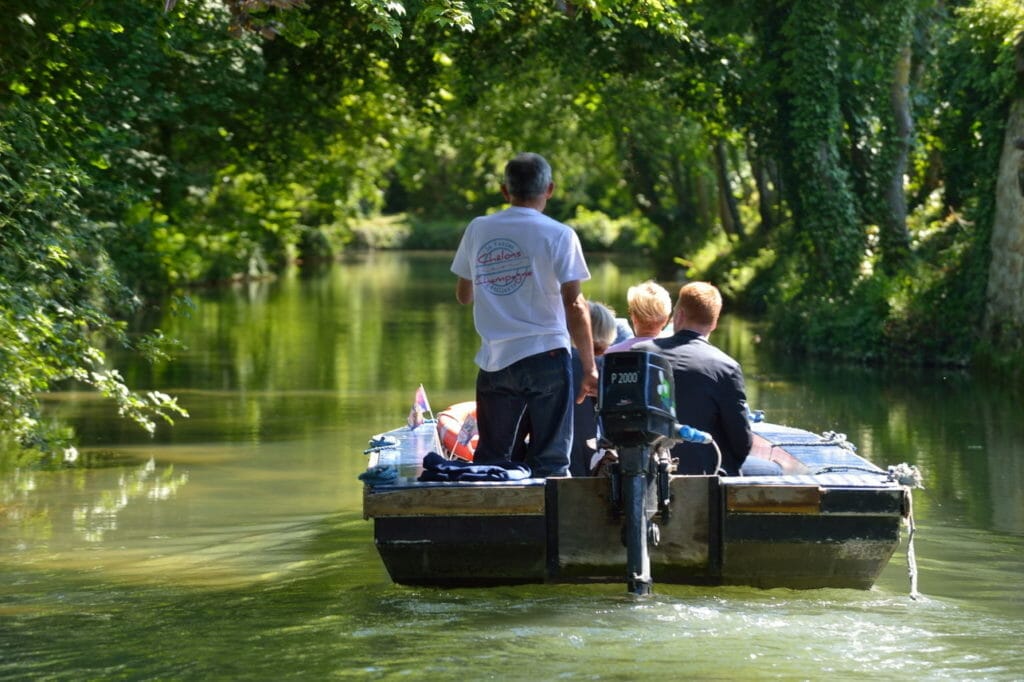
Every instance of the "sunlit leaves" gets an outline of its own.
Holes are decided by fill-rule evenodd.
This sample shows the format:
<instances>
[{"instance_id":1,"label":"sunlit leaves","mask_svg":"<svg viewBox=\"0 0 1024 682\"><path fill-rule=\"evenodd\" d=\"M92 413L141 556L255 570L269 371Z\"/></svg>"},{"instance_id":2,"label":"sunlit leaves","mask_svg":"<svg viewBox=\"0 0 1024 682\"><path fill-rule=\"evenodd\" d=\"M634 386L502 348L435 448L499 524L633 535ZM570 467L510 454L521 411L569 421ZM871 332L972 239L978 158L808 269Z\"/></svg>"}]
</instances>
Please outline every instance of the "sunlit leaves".
<instances>
[{"instance_id":1,"label":"sunlit leaves","mask_svg":"<svg viewBox=\"0 0 1024 682\"><path fill-rule=\"evenodd\" d=\"M188 412L178 404L176 399L160 391L149 391L141 394L133 392L128 388L119 372L113 369L105 369L97 371L79 372L76 378L92 386L102 395L113 400L117 406L119 415L135 422L151 435L155 431L156 425L154 418L159 418L169 424L174 424L173 416L189 417Z\"/></svg>"},{"instance_id":2,"label":"sunlit leaves","mask_svg":"<svg viewBox=\"0 0 1024 682\"><path fill-rule=\"evenodd\" d=\"M39 409L38 394L78 380L111 398L118 412L150 431L155 421L185 414L170 397L133 392L106 362L105 347L133 347L159 358L158 348L167 345L156 336L130 339L121 316L129 314L140 301L124 287L104 248L104 227L95 219L99 214L118 215L131 191L122 180L106 185L107 174L126 166L111 162L121 152L113 140L125 140L124 131L146 119L145 108L152 99L135 95L126 119L108 118L119 95L141 82L130 79L131 67L154 53L141 52L106 69L101 60L118 58L116 53L94 48L108 38L125 35L124 24L95 13L70 19L57 12L26 12L19 25L42 34L64 34L55 41L39 43L30 31L13 37L0 70L0 81L15 84L0 96L6 117L0 123L0 320L0 441L58 450L67 432L50 427Z\"/></svg>"}]
</instances>

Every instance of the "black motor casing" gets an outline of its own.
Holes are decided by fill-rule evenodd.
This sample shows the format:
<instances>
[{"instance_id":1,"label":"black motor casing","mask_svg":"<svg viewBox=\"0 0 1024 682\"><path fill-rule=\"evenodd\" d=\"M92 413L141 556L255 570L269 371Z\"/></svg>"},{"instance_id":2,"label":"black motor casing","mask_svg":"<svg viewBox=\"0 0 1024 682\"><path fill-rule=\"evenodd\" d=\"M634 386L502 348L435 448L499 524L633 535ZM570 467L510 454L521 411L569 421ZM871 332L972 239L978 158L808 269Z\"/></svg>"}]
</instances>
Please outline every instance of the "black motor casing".
<instances>
[{"instance_id":1,"label":"black motor casing","mask_svg":"<svg viewBox=\"0 0 1024 682\"><path fill-rule=\"evenodd\" d=\"M675 406L673 375L669 361L658 354L642 351L623 351L604 355L599 387L598 412L604 439L614 447L627 447L653 444L661 439L674 436Z\"/></svg>"}]
</instances>

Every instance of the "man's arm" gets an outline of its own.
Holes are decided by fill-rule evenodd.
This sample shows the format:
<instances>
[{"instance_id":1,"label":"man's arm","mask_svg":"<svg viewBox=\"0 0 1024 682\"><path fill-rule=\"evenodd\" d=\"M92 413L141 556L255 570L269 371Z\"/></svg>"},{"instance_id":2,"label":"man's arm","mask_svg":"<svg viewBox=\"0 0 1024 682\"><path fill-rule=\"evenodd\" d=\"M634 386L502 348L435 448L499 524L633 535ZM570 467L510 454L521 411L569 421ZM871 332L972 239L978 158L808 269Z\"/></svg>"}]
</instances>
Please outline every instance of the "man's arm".
<instances>
[{"instance_id":1,"label":"man's arm","mask_svg":"<svg viewBox=\"0 0 1024 682\"><path fill-rule=\"evenodd\" d=\"M470 304L473 300L473 288L472 281L461 277L458 280L456 288L456 297L459 303L464 304Z\"/></svg>"},{"instance_id":2,"label":"man's arm","mask_svg":"<svg viewBox=\"0 0 1024 682\"><path fill-rule=\"evenodd\" d=\"M594 356L591 325L588 305L582 293L580 283L577 279L561 284L561 294L566 315L567 325L572 341L579 353L583 374L580 391L576 398L576 404L582 403L587 396L597 396L599 379Z\"/></svg>"},{"instance_id":3,"label":"man's arm","mask_svg":"<svg viewBox=\"0 0 1024 682\"><path fill-rule=\"evenodd\" d=\"M749 453L753 442L752 430L747 415L747 404L745 390L744 379L741 368L737 365L729 374L728 379L723 387L726 394L721 417L723 423L726 439L730 442L726 445L741 464Z\"/></svg>"}]
</instances>

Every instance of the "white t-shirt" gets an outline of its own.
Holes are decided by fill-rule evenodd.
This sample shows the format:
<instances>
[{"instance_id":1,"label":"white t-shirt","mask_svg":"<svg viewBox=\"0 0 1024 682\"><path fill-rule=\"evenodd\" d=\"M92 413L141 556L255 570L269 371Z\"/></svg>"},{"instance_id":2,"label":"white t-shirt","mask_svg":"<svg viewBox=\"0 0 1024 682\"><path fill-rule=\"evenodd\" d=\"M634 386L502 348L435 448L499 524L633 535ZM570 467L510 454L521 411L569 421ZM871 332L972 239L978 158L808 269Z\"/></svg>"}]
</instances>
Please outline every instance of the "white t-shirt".
<instances>
[{"instance_id":1,"label":"white t-shirt","mask_svg":"<svg viewBox=\"0 0 1024 682\"><path fill-rule=\"evenodd\" d=\"M474 219L465 230L450 270L458 276L473 282L474 321L482 342L476 357L476 364L486 371L496 371L526 357L549 350L571 347L560 286L566 282L588 280L590 276L578 237L572 229L534 209L513 206L494 214Z\"/></svg>"}]
</instances>

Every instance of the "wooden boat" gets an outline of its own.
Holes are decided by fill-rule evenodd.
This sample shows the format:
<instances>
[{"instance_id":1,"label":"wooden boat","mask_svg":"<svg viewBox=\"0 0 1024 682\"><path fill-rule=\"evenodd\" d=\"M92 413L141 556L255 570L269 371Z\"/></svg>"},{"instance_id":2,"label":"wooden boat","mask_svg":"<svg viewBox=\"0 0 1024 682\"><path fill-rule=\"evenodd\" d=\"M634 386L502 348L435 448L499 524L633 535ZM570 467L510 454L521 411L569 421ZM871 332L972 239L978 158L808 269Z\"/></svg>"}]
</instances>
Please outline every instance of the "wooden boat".
<instances>
[{"instance_id":1,"label":"wooden boat","mask_svg":"<svg viewBox=\"0 0 1024 682\"><path fill-rule=\"evenodd\" d=\"M751 424L756 439L750 456L777 462L783 473L770 476L706 476L674 475L652 454L634 478L605 476L489 482L420 482L425 455L439 449L433 420L412 428L404 427L374 437L370 444L363 504L364 517L373 520L375 544L391 578L399 584L449 586L576 582L627 582L631 592L648 593L652 582L705 585L747 585L765 588L870 588L901 542L901 526L910 509L910 489L891 472L862 459L840 433L818 434L765 421ZM647 445L633 442L619 450L642 454Z\"/></svg>"}]
</instances>

